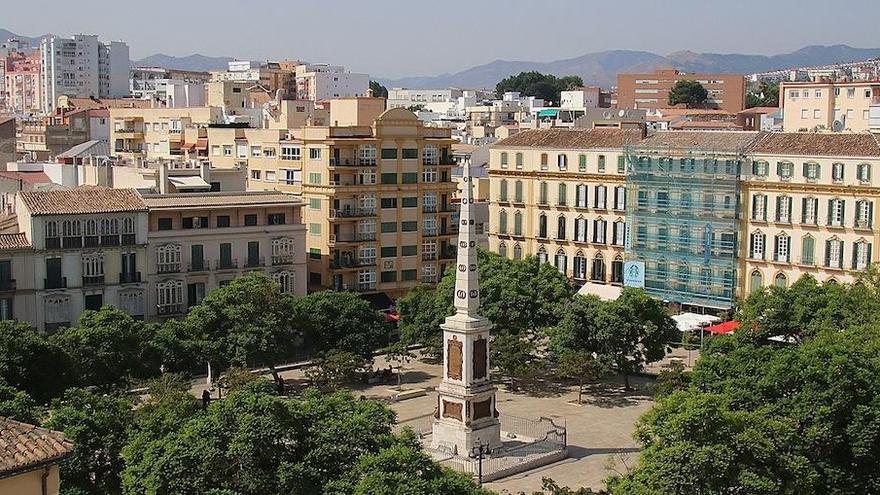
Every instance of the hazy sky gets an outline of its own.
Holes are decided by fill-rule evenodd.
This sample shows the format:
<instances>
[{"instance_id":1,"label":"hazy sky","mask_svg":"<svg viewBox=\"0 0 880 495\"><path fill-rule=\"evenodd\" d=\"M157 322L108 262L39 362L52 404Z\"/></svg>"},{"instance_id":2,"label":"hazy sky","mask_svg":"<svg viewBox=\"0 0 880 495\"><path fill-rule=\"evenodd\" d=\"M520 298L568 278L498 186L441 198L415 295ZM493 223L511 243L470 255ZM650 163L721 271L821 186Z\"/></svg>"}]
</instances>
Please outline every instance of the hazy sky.
<instances>
[{"instance_id":1,"label":"hazy sky","mask_svg":"<svg viewBox=\"0 0 880 495\"><path fill-rule=\"evenodd\" d=\"M49 32L62 35L78 33L97 34L103 38L124 40L130 45L132 60L159 52L175 55L201 54L259 60L289 58L346 65L350 70L367 72L380 78L453 72L497 59L548 61L609 49L634 49L666 54L679 50L771 54L789 52L809 44L847 44L857 47L879 47L880 0L598 0L155 0L145 1L117 0L27 0L8 3L0 17L0 27L22 35L37 36Z\"/></svg>"}]
</instances>

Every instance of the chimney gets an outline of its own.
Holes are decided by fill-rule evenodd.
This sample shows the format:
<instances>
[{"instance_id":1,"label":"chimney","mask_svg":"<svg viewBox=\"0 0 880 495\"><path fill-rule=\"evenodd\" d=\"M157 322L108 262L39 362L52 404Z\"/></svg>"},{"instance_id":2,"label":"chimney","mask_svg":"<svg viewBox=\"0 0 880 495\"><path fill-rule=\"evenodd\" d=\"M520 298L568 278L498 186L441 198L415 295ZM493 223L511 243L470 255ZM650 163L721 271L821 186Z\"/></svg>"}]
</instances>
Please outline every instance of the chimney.
<instances>
[{"instance_id":1,"label":"chimney","mask_svg":"<svg viewBox=\"0 0 880 495\"><path fill-rule=\"evenodd\" d=\"M159 182L158 186L160 194L168 194L168 164L163 162L159 162Z\"/></svg>"}]
</instances>

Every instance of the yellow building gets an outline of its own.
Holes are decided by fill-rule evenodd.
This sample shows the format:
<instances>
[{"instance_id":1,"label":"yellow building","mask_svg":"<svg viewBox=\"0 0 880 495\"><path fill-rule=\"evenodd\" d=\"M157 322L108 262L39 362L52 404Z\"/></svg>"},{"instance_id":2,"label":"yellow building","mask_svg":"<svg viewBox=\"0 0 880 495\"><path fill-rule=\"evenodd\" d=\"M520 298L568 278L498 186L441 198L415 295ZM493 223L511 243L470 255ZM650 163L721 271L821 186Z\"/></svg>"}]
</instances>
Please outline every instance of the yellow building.
<instances>
[{"instance_id":1,"label":"yellow building","mask_svg":"<svg viewBox=\"0 0 880 495\"><path fill-rule=\"evenodd\" d=\"M138 162L147 159L179 159L195 158L199 149L204 153L206 146L206 127L211 124L223 123L222 109L217 107L193 107L191 108L110 108L110 137L113 153L123 159Z\"/></svg>"},{"instance_id":2,"label":"yellow building","mask_svg":"<svg viewBox=\"0 0 880 495\"><path fill-rule=\"evenodd\" d=\"M535 254L544 262L551 262L563 273L577 282L622 283L626 204L626 172L624 146L642 139L641 131L609 129L550 129L523 131L491 147L489 167L490 193L489 217L490 231L489 239L490 249L504 256L516 259Z\"/></svg>"},{"instance_id":3,"label":"yellow building","mask_svg":"<svg viewBox=\"0 0 880 495\"><path fill-rule=\"evenodd\" d=\"M412 112L402 109L384 110L384 98L351 98L331 102L330 119L335 125L327 127L308 127L293 131L293 140L283 144L274 167L262 170L262 179L272 172L278 179L289 165L302 172L302 191L305 202L303 221L308 229L306 242L309 255L309 290L328 288L385 293L392 297L400 296L420 282L435 283L454 256L454 236L457 232L456 211L452 201L456 187L451 180L452 159L450 147L453 142L448 129L425 127ZM296 184L269 183L252 177L249 186L253 188L295 190Z\"/></svg>"},{"instance_id":4,"label":"yellow building","mask_svg":"<svg viewBox=\"0 0 880 495\"><path fill-rule=\"evenodd\" d=\"M818 81L816 82L781 82L779 90L780 105L783 109L783 127L786 132L798 132L820 130L848 130L853 132L880 131L880 81Z\"/></svg>"},{"instance_id":5,"label":"yellow building","mask_svg":"<svg viewBox=\"0 0 880 495\"><path fill-rule=\"evenodd\" d=\"M880 196L880 183L874 171L880 164L880 145L871 134L812 134L774 133L760 135L751 146L748 153L749 161L741 176L743 232L740 243L742 283L739 291L742 296L760 287L773 284L783 286L790 284L806 273L821 281L853 282L855 275L877 259L872 248L880 233L875 225L874 206Z\"/></svg>"},{"instance_id":6,"label":"yellow building","mask_svg":"<svg viewBox=\"0 0 880 495\"><path fill-rule=\"evenodd\" d=\"M60 432L46 429L0 417L0 494L9 495L58 495L60 491L60 476L59 463L72 454L73 444Z\"/></svg>"}]
</instances>

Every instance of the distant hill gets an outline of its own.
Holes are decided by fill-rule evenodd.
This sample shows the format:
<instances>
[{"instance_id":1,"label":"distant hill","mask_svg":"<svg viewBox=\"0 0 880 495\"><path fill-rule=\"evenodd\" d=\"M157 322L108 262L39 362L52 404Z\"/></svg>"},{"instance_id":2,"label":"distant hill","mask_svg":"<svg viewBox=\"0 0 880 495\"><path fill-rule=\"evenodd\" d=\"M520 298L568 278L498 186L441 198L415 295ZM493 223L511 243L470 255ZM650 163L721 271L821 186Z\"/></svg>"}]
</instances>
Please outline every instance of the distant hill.
<instances>
[{"instance_id":1,"label":"distant hill","mask_svg":"<svg viewBox=\"0 0 880 495\"><path fill-rule=\"evenodd\" d=\"M40 40L50 35L48 34L40 36L34 37L30 37L17 34L12 32L5 29L0 29L0 42L4 42L9 39L14 38L24 41L30 42L31 46L36 48L39 47Z\"/></svg>"},{"instance_id":2,"label":"distant hill","mask_svg":"<svg viewBox=\"0 0 880 495\"><path fill-rule=\"evenodd\" d=\"M410 77L398 79L378 79L386 87L428 88L437 87L493 88L497 82L508 76L531 70L558 75L580 75L586 83L609 87L616 84L617 73L645 72L661 67L673 67L690 72L750 73L789 68L849 62L880 57L880 48L867 49L855 48L844 45L827 46L808 46L791 53L768 56L757 55L701 53L682 51L663 56L651 52L620 50L590 53L579 57L548 62L510 61L498 60L455 73L426 77Z\"/></svg>"},{"instance_id":3,"label":"distant hill","mask_svg":"<svg viewBox=\"0 0 880 495\"><path fill-rule=\"evenodd\" d=\"M207 72L213 70L222 70L228 68L228 62L235 60L233 57L211 57L199 54L180 57L163 54L155 54L139 60L132 61L132 65L138 67L161 67L171 69L198 71Z\"/></svg>"}]
</instances>

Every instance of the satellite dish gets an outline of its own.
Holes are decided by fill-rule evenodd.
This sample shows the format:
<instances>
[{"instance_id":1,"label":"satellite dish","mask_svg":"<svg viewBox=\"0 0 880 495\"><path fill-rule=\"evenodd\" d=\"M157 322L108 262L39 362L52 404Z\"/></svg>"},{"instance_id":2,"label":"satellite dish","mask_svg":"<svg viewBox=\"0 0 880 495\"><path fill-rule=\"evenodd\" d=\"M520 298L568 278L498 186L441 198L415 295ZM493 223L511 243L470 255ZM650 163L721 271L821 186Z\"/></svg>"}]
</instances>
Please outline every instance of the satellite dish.
<instances>
[{"instance_id":1,"label":"satellite dish","mask_svg":"<svg viewBox=\"0 0 880 495\"><path fill-rule=\"evenodd\" d=\"M623 109L620 109L618 113L619 117L624 117L626 113L627 112Z\"/></svg>"},{"instance_id":2,"label":"satellite dish","mask_svg":"<svg viewBox=\"0 0 880 495\"><path fill-rule=\"evenodd\" d=\"M844 125L842 121L840 120L834 120L832 124L832 130L835 132L840 132L844 130Z\"/></svg>"}]
</instances>

